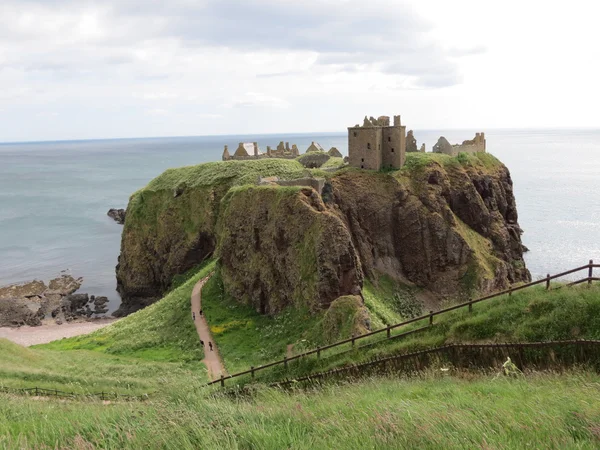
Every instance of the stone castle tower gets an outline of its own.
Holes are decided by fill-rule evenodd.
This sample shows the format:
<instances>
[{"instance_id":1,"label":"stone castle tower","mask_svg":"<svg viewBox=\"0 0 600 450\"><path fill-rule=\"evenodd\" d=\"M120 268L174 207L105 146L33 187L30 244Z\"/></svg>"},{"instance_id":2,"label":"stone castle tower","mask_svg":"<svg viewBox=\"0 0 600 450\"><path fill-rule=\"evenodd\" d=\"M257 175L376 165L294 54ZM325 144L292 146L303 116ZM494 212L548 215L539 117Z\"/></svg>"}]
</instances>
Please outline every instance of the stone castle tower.
<instances>
[{"instance_id":1,"label":"stone castle tower","mask_svg":"<svg viewBox=\"0 0 600 450\"><path fill-rule=\"evenodd\" d=\"M400 116L394 116L392 126L388 116L382 116L376 119L372 117L367 119L366 115L362 126L348 127L348 142L349 164L354 167L372 170L379 170L383 168L400 169L405 162L406 144L406 127L401 125Z\"/></svg>"}]
</instances>

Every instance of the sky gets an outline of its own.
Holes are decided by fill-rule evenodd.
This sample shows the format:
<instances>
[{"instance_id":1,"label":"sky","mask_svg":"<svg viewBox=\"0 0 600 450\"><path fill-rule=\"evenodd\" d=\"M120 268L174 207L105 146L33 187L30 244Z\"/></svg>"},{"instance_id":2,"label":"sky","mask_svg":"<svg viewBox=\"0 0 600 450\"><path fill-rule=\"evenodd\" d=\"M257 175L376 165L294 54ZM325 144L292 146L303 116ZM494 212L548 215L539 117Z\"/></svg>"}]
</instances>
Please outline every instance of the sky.
<instances>
[{"instance_id":1,"label":"sky","mask_svg":"<svg viewBox=\"0 0 600 450\"><path fill-rule=\"evenodd\" d=\"M501 2L461 0L446 1L350 0L109 0L0 0L0 142L134 137L343 131L368 116L400 115L409 129L475 129L544 127L599 127L600 49L597 24L600 4L592 1L506 0Z\"/></svg>"}]
</instances>

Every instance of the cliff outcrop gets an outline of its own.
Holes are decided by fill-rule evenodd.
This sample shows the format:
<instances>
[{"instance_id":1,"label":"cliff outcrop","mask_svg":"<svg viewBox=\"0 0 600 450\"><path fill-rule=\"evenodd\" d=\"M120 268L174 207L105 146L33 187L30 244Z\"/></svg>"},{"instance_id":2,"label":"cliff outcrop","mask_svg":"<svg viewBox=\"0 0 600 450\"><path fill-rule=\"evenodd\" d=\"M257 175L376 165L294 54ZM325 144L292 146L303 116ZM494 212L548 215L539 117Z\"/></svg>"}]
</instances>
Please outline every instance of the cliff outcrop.
<instances>
[{"instance_id":1,"label":"cliff outcrop","mask_svg":"<svg viewBox=\"0 0 600 450\"><path fill-rule=\"evenodd\" d=\"M418 286L442 297L464 296L506 287L509 283L529 280L529 274L524 264L515 202L509 170L490 154L449 156L411 153L403 170L385 173L347 169L328 174L322 196L310 188L254 185L259 176L289 179L306 175L306 169L296 161L274 161L220 162L168 171L132 196L128 207L117 274L120 292L124 300L121 312L125 314L140 308L159 298L168 289L173 277L195 266L209 255L217 253L225 288L229 294L267 314L277 313L288 306L305 307L312 310L326 308L340 296L360 295L363 276L373 281L385 273L399 282Z\"/></svg>"},{"instance_id":2,"label":"cliff outcrop","mask_svg":"<svg viewBox=\"0 0 600 450\"><path fill-rule=\"evenodd\" d=\"M530 276L524 264L516 208L509 170L490 155L483 156L487 165L478 157L464 157L462 162L457 158L435 158L429 155L415 155L404 169L393 174L377 174L365 172L348 172L332 177L334 203L351 233L366 276L374 279L377 273L384 273L394 278L408 281L442 296L462 296L504 288L510 283L529 280Z\"/></svg>"},{"instance_id":3,"label":"cliff outcrop","mask_svg":"<svg viewBox=\"0 0 600 450\"><path fill-rule=\"evenodd\" d=\"M316 191L310 188L261 186L232 189L223 201L219 222L219 242L218 255L220 259L221 273L226 291L235 298L250 305L263 314L274 314L289 306L313 310L326 309L332 301L341 296L359 294L362 286L362 272L350 233L338 216L327 209Z\"/></svg>"}]
</instances>

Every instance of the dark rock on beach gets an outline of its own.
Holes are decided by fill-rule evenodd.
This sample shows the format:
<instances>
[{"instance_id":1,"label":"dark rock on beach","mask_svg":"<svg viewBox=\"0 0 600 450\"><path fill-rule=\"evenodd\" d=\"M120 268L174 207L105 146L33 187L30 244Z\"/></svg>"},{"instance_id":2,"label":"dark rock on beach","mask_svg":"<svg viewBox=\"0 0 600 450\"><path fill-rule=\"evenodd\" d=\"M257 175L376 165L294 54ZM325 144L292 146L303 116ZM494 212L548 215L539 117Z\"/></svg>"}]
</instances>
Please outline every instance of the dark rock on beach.
<instances>
[{"instance_id":1,"label":"dark rock on beach","mask_svg":"<svg viewBox=\"0 0 600 450\"><path fill-rule=\"evenodd\" d=\"M0 287L0 326L18 327L23 325L36 326L41 325L44 318L52 317L57 324L82 318L89 318L95 315L101 315L109 312L106 306L109 301L107 297L91 297L84 293L80 294L74 293L82 286L83 278L76 278L66 273L46 284L39 280ZM94 310L90 308L90 303L94 303Z\"/></svg>"},{"instance_id":2,"label":"dark rock on beach","mask_svg":"<svg viewBox=\"0 0 600 450\"><path fill-rule=\"evenodd\" d=\"M124 209L117 209L111 208L107 213L107 215L117 222L119 224L124 224L126 216L126 210Z\"/></svg>"}]
</instances>

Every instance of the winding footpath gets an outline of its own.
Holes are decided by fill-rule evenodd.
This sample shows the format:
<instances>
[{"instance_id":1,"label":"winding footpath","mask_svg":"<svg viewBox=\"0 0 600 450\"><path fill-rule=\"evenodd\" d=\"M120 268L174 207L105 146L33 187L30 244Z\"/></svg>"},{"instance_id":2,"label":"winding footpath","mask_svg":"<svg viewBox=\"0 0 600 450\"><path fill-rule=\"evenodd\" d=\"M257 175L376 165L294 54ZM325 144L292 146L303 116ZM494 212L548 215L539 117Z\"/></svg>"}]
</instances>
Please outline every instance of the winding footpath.
<instances>
[{"instance_id":1,"label":"winding footpath","mask_svg":"<svg viewBox=\"0 0 600 450\"><path fill-rule=\"evenodd\" d=\"M222 375L227 375L217 347L211 335L209 326L204 315L200 316L199 312L202 308L201 303L201 291L203 286L208 280L212 274L200 280L194 287L191 296L191 311L195 316L195 324L200 340L204 342L204 351L205 357L203 361L207 368L209 377L212 380L218 379ZM213 343L213 349L209 351L209 342Z\"/></svg>"}]
</instances>

